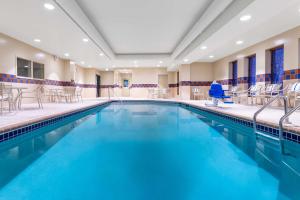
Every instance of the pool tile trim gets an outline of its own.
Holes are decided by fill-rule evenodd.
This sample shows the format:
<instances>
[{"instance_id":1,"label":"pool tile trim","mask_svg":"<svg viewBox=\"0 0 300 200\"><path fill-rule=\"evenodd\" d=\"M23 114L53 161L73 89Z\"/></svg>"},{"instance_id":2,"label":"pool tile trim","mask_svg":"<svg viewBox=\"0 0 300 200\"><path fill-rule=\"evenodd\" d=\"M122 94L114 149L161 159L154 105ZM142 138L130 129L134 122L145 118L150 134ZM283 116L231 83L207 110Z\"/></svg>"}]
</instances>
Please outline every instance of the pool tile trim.
<instances>
[{"instance_id":1,"label":"pool tile trim","mask_svg":"<svg viewBox=\"0 0 300 200\"><path fill-rule=\"evenodd\" d=\"M51 125L70 117L81 113L98 107L107 105L113 102L120 102L120 100L112 100L104 102L76 110L71 111L44 119L40 120L39 119L34 122L30 122L29 121L30 125L21 125L18 127L12 128L8 130L0 131L0 143L14 138L18 136L22 135L49 125ZM212 110L191 104L184 102L175 101L167 100L122 100L122 102L146 102L174 104L181 106L185 108L192 108L204 112L215 115L224 119L229 120L238 124L253 128L253 123L251 120L245 119L242 117L236 117L225 113ZM274 137L279 137L279 128L277 127L262 123L258 122L257 125L257 130L261 131ZM295 133L289 130L284 130L283 136L285 140L291 141L300 144L300 134Z\"/></svg>"},{"instance_id":2,"label":"pool tile trim","mask_svg":"<svg viewBox=\"0 0 300 200\"><path fill-rule=\"evenodd\" d=\"M37 130L49 125L52 125L65 119L69 118L73 116L90 110L98 107L107 105L112 102L110 101L106 101L108 102L103 102L93 105L83 108L77 110L67 111L68 112L58 114L54 116L51 116L45 119L40 120L38 119L34 122L28 122L31 124L23 125L18 126L20 127L15 127L8 130L0 131L0 143L9 140L16 138L18 136L20 136L30 132L33 131Z\"/></svg>"}]
</instances>

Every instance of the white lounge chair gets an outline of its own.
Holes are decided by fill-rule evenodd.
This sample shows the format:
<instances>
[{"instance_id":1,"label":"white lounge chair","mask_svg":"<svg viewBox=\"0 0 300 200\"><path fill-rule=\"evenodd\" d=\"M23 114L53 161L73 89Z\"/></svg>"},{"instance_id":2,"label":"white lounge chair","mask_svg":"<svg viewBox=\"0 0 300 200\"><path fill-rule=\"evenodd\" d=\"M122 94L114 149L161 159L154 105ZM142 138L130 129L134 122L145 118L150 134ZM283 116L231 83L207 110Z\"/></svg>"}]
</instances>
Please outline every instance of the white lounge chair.
<instances>
[{"instance_id":1,"label":"white lounge chair","mask_svg":"<svg viewBox=\"0 0 300 200\"><path fill-rule=\"evenodd\" d=\"M300 82L297 82L293 84L290 84L287 90L287 95L289 103L289 104L291 107L295 107L298 101L300 101ZM293 100L293 104L292 102Z\"/></svg>"}]
</instances>

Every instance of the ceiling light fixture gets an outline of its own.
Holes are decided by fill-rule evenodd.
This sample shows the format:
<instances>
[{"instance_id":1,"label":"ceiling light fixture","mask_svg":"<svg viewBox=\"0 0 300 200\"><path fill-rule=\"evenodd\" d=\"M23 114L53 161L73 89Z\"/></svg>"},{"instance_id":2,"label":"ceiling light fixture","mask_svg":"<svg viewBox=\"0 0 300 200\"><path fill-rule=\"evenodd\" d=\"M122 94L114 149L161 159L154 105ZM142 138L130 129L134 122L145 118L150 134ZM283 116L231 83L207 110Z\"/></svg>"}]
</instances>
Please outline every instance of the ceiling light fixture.
<instances>
[{"instance_id":1,"label":"ceiling light fixture","mask_svg":"<svg viewBox=\"0 0 300 200\"><path fill-rule=\"evenodd\" d=\"M65 53L64 55L65 57L69 57L71 55L69 53Z\"/></svg>"},{"instance_id":2,"label":"ceiling light fixture","mask_svg":"<svg viewBox=\"0 0 300 200\"><path fill-rule=\"evenodd\" d=\"M37 38L33 40L35 41L34 42L40 43L41 41L41 40Z\"/></svg>"},{"instance_id":3,"label":"ceiling light fixture","mask_svg":"<svg viewBox=\"0 0 300 200\"><path fill-rule=\"evenodd\" d=\"M202 46L201 49L203 50L207 49L207 46Z\"/></svg>"},{"instance_id":4,"label":"ceiling light fixture","mask_svg":"<svg viewBox=\"0 0 300 200\"><path fill-rule=\"evenodd\" d=\"M185 59L183 60L185 63L189 61L189 59Z\"/></svg>"},{"instance_id":5,"label":"ceiling light fixture","mask_svg":"<svg viewBox=\"0 0 300 200\"><path fill-rule=\"evenodd\" d=\"M209 58L214 58L214 55L210 55Z\"/></svg>"},{"instance_id":6,"label":"ceiling light fixture","mask_svg":"<svg viewBox=\"0 0 300 200\"><path fill-rule=\"evenodd\" d=\"M244 43L245 42L241 40L235 42L237 43L235 44L240 45Z\"/></svg>"},{"instance_id":7,"label":"ceiling light fixture","mask_svg":"<svg viewBox=\"0 0 300 200\"><path fill-rule=\"evenodd\" d=\"M107 69L106 67L105 71L109 71L108 67Z\"/></svg>"},{"instance_id":8,"label":"ceiling light fixture","mask_svg":"<svg viewBox=\"0 0 300 200\"><path fill-rule=\"evenodd\" d=\"M45 2L44 7L49 10L54 10L55 8L52 4L48 3L46 3Z\"/></svg>"},{"instance_id":9,"label":"ceiling light fixture","mask_svg":"<svg viewBox=\"0 0 300 200\"><path fill-rule=\"evenodd\" d=\"M81 64L84 65L86 63L83 61L81 61Z\"/></svg>"},{"instance_id":10,"label":"ceiling light fixture","mask_svg":"<svg viewBox=\"0 0 300 200\"><path fill-rule=\"evenodd\" d=\"M104 53L101 53L98 55L103 56L104 56Z\"/></svg>"},{"instance_id":11,"label":"ceiling light fixture","mask_svg":"<svg viewBox=\"0 0 300 200\"><path fill-rule=\"evenodd\" d=\"M82 41L84 42L88 42L90 40L87 38L83 38Z\"/></svg>"},{"instance_id":12,"label":"ceiling light fixture","mask_svg":"<svg viewBox=\"0 0 300 200\"><path fill-rule=\"evenodd\" d=\"M164 61L159 61L160 64L164 63L162 62Z\"/></svg>"},{"instance_id":13,"label":"ceiling light fixture","mask_svg":"<svg viewBox=\"0 0 300 200\"><path fill-rule=\"evenodd\" d=\"M240 21L244 22L247 21L251 20L252 16L250 15L244 15L240 17Z\"/></svg>"}]
</instances>

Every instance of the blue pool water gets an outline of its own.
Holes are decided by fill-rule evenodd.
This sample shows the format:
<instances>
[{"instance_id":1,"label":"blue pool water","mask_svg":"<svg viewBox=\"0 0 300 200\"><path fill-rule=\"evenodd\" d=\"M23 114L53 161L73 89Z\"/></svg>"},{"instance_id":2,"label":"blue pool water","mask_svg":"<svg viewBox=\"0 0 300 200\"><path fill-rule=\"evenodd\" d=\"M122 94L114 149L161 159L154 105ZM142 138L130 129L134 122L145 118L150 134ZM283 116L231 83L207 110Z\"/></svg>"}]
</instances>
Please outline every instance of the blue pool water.
<instances>
[{"instance_id":1,"label":"blue pool water","mask_svg":"<svg viewBox=\"0 0 300 200\"><path fill-rule=\"evenodd\" d=\"M299 145L286 144L293 155L285 157L280 155L278 143L254 137L252 129L225 121L210 114L182 107L175 104L141 103L134 103L114 103L87 113L87 116L78 116L71 120L60 123L54 126L44 128L31 134L0 145L0 199L15 200L51 200L55 199L72 200L93 199L116 200L156 200L243 199L267 200L300 199L300 179L297 173L299 166Z\"/></svg>"}]
</instances>

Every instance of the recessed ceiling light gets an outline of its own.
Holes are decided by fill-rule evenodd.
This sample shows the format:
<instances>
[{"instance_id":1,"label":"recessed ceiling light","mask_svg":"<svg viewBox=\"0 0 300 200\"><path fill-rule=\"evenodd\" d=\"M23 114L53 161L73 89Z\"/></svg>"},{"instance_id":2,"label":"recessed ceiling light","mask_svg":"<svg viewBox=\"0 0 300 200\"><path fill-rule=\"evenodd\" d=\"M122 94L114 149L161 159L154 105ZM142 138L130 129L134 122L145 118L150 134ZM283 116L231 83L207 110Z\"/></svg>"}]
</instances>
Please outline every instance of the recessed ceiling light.
<instances>
[{"instance_id":1,"label":"recessed ceiling light","mask_svg":"<svg viewBox=\"0 0 300 200\"><path fill-rule=\"evenodd\" d=\"M84 42L88 42L90 40L87 38L83 38L82 41Z\"/></svg>"},{"instance_id":2,"label":"recessed ceiling light","mask_svg":"<svg viewBox=\"0 0 300 200\"><path fill-rule=\"evenodd\" d=\"M201 49L203 50L207 49L207 46L202 46Z\"/></svg>"},{"instance_id":3,"label":"recessed ceiling light","mask_svg":"<svg viewBox=\"0 0 300 200\"><path fill-rule=\"evenodd\" d=\"M105 71L109 71L108 67L107 69L106 67Z\"/></svg>"},{"instance_id":4,"label":"recessed ceiling light","mask_svg":"<svg viewBox=\"0 0 300 200\"><path fill-rule=\"evenodd\" d=\"M49 10L54 10L55 8L52 4L48 3L46 3L45 2L44 7Z\"/></svg>"},{"instance_id":5,"label":"recessed ceiling light","mask_svg":"<svg viewBox=\"0 0 300 200\"><path fill-rule=\"evenodd\" d=\"M35 40L34 38L34 42L40 43L41 41L41 40L36 38Z\"/></svg>"},{"instance_id":6,"label":"recessed ceiling light","mask_svg":"<svg viewBox=\"0 0 300 200\"><path fill-rule=\"evenodd\" d=\"M245 42L241 40L235 42L237 43L235 44L240 45L244 43Z\"/></svg>"},{"instance_id":7,"label":"recessed ceiling light","mask_svg":"<svg viewBox=\"0 0 300 200\"><path fill-rule=\"evenodd\" d=\"M69 57L71 55L69 53L65 53L64 55L65 57Z\"/></svg>"},{"instance_id":8,"label":"recessed ceiling light","mask_svg":"<svg viewBox=\"0 0 300 200\"><path fill-rule=\"evenodd\" d=\"M103 56L104 56L104 53L101 53L98 55Z\"/></svg>"},{"instance_id":9,"label":"recessed ceiling light","mask_svg":"<svg viewBox=\"0 0 300 200\"><path fill-rule=\"evenodd\" d=\"M84 65L86 63L83 61L81 61L81 64Z\"/></svg>"},{"instance_id":10,"label":"recessed ceiling light","mask_svg":"<svg viewBox=\"0 0 300 200\"><path fill-rule=\"evenodd\" d=\"M240 17L240 21L245 22L245 21L249 21L252 17L251 15L244 15Z\"/></svg>"},{"instance_id":11,"label":"recessed ceiling light","mask_svg":"<svg viewBox=\"0 0 300 200\"><path fill-rule=\"evenodd\" d=\"M162 62L164 61L159 61L160 64L164 63Z\"/></svg>"},{"instance_id":12,"label":"recessed ceiling light","mask_svg":"<svg viewBox=\"0 0 300 200\"><path fill-rule=\"evenodd\" d=\"M187 62L189 61L189 59L185 59L182 61Z\"/></svg>"},{"instance_id":13,"label":"recessed ceiling light","mask_svg":"<svg viewBox=\"0 0 300 200\"><path fill-rule=\"evenodd\" d=\"M39 59L41 59L45 58L45 54L43 53L39 53L35 54L35 57Z\"/></svg>"},{"instance_id":14,"label":"recessed ceiling light","mask_svg":"<svg viewBox=\"0 0 300 200\"><path fill-rule=\"evenodd\" d=\"M214 55L210 55L209 58L214 58Z\"/></svg>"}]
</instances>

